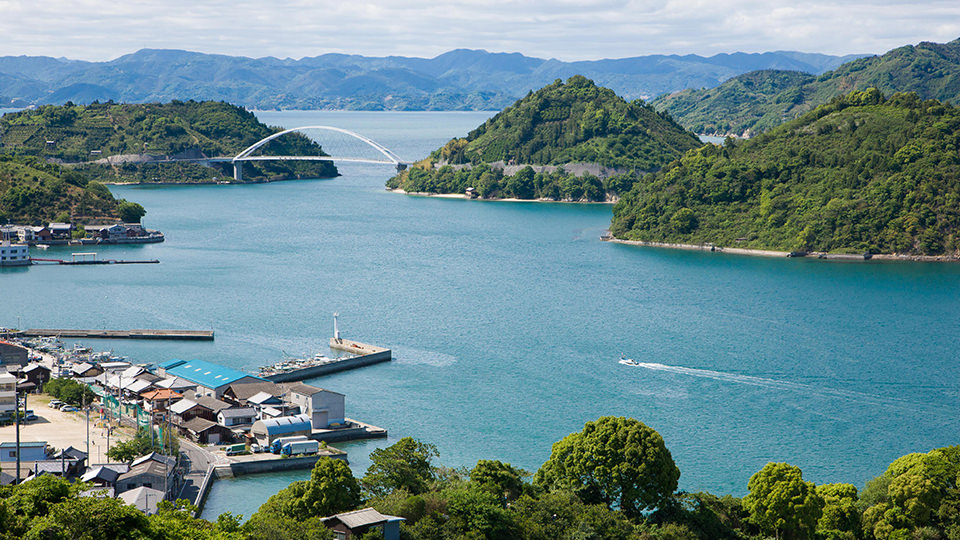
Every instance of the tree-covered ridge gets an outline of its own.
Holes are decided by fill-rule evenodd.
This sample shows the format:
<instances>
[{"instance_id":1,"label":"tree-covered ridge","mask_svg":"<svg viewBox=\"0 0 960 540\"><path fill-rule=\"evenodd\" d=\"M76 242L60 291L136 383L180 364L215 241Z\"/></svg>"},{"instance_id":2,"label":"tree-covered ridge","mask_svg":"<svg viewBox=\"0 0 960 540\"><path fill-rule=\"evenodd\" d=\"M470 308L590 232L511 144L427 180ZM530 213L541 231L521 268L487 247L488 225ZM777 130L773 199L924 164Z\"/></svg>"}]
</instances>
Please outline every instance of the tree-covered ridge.
<instances>
[{"instance_id":1,"label":"tree-covered ridge","mask_svg":"<svg viewBox=\"0 0 960 540\"><path fill-rule=\"evenodd\" d=\"M701 145L695 135L682 129L668 117L660 114L640 100L628 102L609 89L596 86L592 81L582 76L574 76L565 82L558 80L514 103L468 134L465 139L455 139L430 155L432 160L454 164L504 161L537 165L561 165L569 163L598 163L604 166L647 171L659 168L689 149Z\"/></svg>"},{"instance_id":2,"label":"tree-covered ridge","mask_svg":"<svg viewBox=\"0 0 960 540\"><path fill-rule=\"evenodd\" d=\"M10 222L27 225L41 225L60 220L65 216L70 220L81 222L86 220L115 219L120 216L119 207L127 201L116 200L105 186L97 182L89 182L85 176L75 171L34 158L5 156L0 155L0 223Z\"/></svg>"},{"instance_id":3,"label":"tree-covered ridge","mask_svg":"<svg viewBox=\"0 0 960 540\"><path fill-rule=\"evenodd\" d=\"M70 163L87 163L114 155L137 154L156 156L173 156L191 154L196 157L233 156L250 145L278 131L258 121L254 114L242 108L222 102L173 101L169 103L119 104L111 102L85 105L42 106L36 109L7 114L0 117L0 152L17 155L28 155ZM330 162L259 162L244 165L251 179L276 176L287 177L303 176L326 177L337 175L336 169ZM142 181L183 181L173 168L169 173L162 166L138 178L141 165L134 163L123 166L91 166L88 172L96 179L119 181L130 178ZM262 150L277 155L322 155L320 146L301 134L293 133L269 142ZM228 171L224 167L217 175L207 167L201 178L225 175Z\"/></svg>"},{"instance_id":4,"label":"tree-covered ridge","mask_svg":"<svg viewBox=\"0 0 960 540\"><path fill-rule=\"evenodd\" d=\"M708 134L742 134L766 130L783 123L788 110L804 100L800 87L815 80L815 76L804 73L789 71L761 70L734 77L711 89L690 89L659 97L651 102L654 107L667 112L695 133Z\"/></svg>"},{"instance_id":5,"label":"tree-covered ridge","mask_svg":"<svg viewBox=\"0 0 960 540\"><path fill-rule=\"evenodd\" d=\"M390 180L387 185L410 192L463 193L466 188L473 187L479 196L486 198L503 198L602 201L629 188L639 171L655 170L701 144L695 135L682 129L673 120L640 101L628 102L608 89L599 87L583 76L574 76L565 82L558 80L518 101L469 133L466 138L455 138L423 160ZM613 178L602 179L592 174L573 174L580 164L591 164L621 172ZM538 170L528 167L506 175L503 165L534 165Z\"/></svg>"},{"instance_id":6,"label":"tree-covered ridge","mask_svg":"<svg viewBox=\"0 0 960 540\"><path fill-rule=\"evenodd\" d=\"M915 94L895 94L888 100L875 88L840 97L806 115L751 140L735 142L730 138L723 147L711 145L687 153L682 159L638 183L615 207L610 232L620 239L693 244L708 243L749 248L833 252L863 252L938 255L957 255L960 245L957 238L960 215L960 109L934 100L922 100Z\"/></svg>"},{"instance_id":7,"label":"tree-covered ridge","mask_svg":"<svg viewBox=\"0 0 960 540\"><path fill-rule=\"evenodd\" d=\"M742 134L749 130L756 131L768 129L782 122L793 119L834 98L854 90L863 90L873 87L888 95L899 92L915 92L923 99L934 99L956 103L960 97L960 39L943 44L926 42L894 49L882 55L854 60L822 75L805 80L800 77L790 87L781 87L783 72L767 71L755 72L732 78L716 89L704 90L690 90L657 99L654 104L658 109L668 112L683 125L699 133L718 134ZM754 83L751 90L749 82L762 78L770 79L770 83Z\"/></svg>"}]
</instances>

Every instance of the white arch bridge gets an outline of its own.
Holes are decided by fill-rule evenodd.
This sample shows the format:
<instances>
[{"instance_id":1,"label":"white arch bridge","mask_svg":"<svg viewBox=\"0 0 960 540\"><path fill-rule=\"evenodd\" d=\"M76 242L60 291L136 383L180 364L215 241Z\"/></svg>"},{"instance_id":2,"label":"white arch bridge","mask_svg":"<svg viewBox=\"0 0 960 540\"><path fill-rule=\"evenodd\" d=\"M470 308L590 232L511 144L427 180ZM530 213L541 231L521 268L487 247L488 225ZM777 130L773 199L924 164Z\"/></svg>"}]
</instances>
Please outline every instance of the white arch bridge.
<instances>
[{"instance_id":1,"label":"white arch bridge","mask_svg":"<svg viewBox=\"0 0 960 540\"><path fill-rule=\"evenodd\" d=\"M248 161L326 161L382 164L393 165L399 172L408 166L399 157L386 147L365 136L345 129L329 126L304 126L284 130L273 134L259 141L245 149L233 157L209 158L201 161L220 162L231 162L234 167L234 179L238 181L242 180L242 163ZM359 157L331 155L317 156L278 156L252 155L259 149L273 140L290 133L308 131L317 130L337 133L359 141L375 151L372 156L363 156Z\"/></svg>"}]
</instances>

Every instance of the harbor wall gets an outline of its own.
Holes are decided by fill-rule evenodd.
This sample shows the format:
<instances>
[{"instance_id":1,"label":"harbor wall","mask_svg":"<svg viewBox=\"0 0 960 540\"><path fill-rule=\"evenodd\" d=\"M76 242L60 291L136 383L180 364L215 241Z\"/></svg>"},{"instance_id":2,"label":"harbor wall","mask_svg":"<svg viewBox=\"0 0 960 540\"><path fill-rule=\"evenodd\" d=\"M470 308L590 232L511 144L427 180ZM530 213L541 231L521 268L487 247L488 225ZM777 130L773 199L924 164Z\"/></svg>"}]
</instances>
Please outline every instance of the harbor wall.
<instances>
[{"instance_id":1,"label":"harbor wall","mask_svg":"<svg viewBox=\"0 0 960 540\"><path fill-rule=\"evenodd\" d=\"M390 361L393 357L390 349L380 349L379 351L361 356L340 360L332 363L308 367L275 374L263 377L271 382L288 382L305 380L343 371L354 369L378 363Z\"/></svg>"},{"instance_id":2,"label":"harbor wall","mask_svg":"<svg viewBox=\"0 0 960 540\"><path fill-rule=\"evenodd\" d=\"M239 461L234 461L228 464L217 465L214 470L214 477L219 478L226 478L243 475L312 468L321 457L329 457L333 459L338 459L348 462L346 453L336 454L319 453L314 455L284 458L278 457L274 459Z\"/></svg>"}]
</instances>

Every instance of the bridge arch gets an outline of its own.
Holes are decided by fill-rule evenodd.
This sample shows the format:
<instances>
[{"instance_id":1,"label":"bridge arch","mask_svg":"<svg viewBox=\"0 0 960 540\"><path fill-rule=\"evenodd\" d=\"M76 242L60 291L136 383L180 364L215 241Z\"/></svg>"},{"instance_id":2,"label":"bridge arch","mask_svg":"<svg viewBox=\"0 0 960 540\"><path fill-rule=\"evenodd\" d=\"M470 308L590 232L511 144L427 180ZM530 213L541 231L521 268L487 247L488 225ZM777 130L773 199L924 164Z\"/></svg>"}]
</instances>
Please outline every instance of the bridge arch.
<instances>
[{"instance_id":1,"label":"bridge arch","mask_svg":"<svg viewBox=\"0 0 960 540\"><path fill-rule=\"evenodd\" d=\"M299 132L310 130L323 130L341 133L357 139L372 147L385 157L387 161L380 161L371 159L353 158L338 158L334 156L322 156L329 160L335 160L376 163L388 163L399 167L404 164L394 153L384 146L363 135L345 129L329 126L317 126L306 126L288 129L273 134L255 143L235 156L232 161L239 161L269 159L295 159L297 156L260 157L250 156L253 152L273 140L288 133Z\"/></svg>"}]
</instances>

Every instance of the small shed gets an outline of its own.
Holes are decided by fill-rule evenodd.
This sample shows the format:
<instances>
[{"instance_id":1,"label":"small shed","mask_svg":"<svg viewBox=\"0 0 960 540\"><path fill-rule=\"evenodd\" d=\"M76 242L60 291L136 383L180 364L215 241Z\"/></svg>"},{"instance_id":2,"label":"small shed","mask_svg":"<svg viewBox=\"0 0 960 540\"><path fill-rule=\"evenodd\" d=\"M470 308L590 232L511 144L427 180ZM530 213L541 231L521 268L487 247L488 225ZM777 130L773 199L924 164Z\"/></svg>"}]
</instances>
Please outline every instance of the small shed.
<instances>
[{"instance_id":1,"label":"small shed","mask_svg":"<svg viewBox=\"0 0 960 540\"><path fill-rule=\"evenodd\" d=\"M312 426L310 417L303 414L297 415L255 421L251 428L251 435L257 440L258 444L264 445L268 445L272 443L275 438L282 437L300 435L304 435L309 436L312 432Z\"/></svg>"},{"instance_id":2,"label":"small shed","mask_svg":"<svg viewBox=\"0 0 960 540\"><path fill-rule=\"evenodd\" d=\"M327 528L332 530L336 540L344 540L360 537L372 529L381 529L383 540L399 540L399 523L405 519L401 517L381 514L375 508L366 508L322 518L322 521Z\"/></svg>"},{"instance_id":3,"label":"small shed","mask_svg":"<svg viewBox=\"0 0 960 540\"><path fill-rule=\"evenodd\" d=\"M20 460L22 462L42 461L46 459L46 442L42 441L23 441L19 442ZM17 459L17 444L13 441L0 443L0 462L15 462Z\"/></svg>"},{"instance_id":4,"label":"small shed","mask_svg":"<svg viewBox=\"0 0 960 540\"><path fill-rule=\"evenodd\" d=\"M45 383L49 381L51 373L50 369L40 364L32 363L24 367L20 371L20 376L28 382L33 383L37 388L41 388Z\"/></svg>"}]
</instances>

